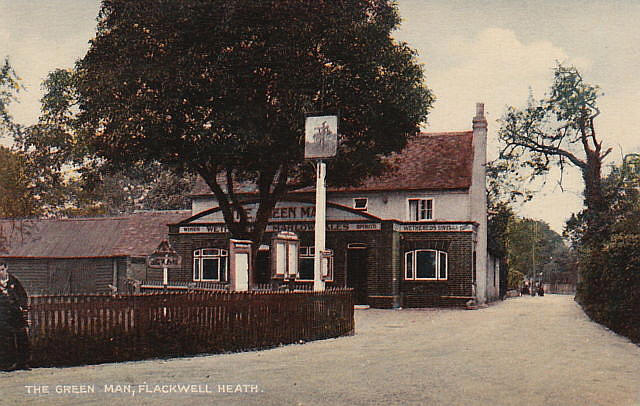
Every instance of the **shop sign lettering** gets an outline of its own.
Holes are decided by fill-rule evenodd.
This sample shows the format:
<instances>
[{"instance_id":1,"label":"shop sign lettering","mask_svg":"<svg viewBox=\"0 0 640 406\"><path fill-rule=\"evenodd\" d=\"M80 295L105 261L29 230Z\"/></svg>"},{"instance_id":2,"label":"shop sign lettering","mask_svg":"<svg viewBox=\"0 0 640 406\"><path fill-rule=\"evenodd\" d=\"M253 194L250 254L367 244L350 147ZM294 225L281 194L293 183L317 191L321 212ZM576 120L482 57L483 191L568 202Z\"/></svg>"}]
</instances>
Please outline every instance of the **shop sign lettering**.
<instances>
[{"instance_id":1,"label":"shop sign lettering","mask_svg":"<svg viewBox=\"0 0 640 406\"><path fill-rule=\"evenodd\" d=\"M470 224L394 224L393 229L399 232L464 232L473 231L473 226Z\"/></svg>"},{"instance_id":2,"label":"shop sign lettering","mask_svg":"<svg viewBox=\"0 0 640 406\"><path fill-rule=\"evenodd\" d=\"M336 222L329 222L326 229L330 232L349 231L377 231L381 230L381 223L358 223ZM314 223L307 222L301 223L291 223L287 224L279 223L274 223L267 225L266 232L272 232L289 231L296 232L315 231ZM225 224L215 224L213 225L202 225L180 226L179 233L184 234L207 233L225 233L229 231Z\"/></svg>"}]
</instances>

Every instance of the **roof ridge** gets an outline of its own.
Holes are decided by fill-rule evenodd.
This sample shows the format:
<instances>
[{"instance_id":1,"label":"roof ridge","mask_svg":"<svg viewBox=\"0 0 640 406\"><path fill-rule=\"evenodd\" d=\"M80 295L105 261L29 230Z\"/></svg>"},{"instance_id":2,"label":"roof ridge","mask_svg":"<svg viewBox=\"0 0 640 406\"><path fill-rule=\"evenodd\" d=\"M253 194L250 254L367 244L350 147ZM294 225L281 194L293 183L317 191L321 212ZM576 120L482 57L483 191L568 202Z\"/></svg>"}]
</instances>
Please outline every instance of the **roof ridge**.
<instances>
[{"instance_id":1,"label":"roof ridge","mask_svg":"<svg viewBox=\"0 0 640 406\"><path fill-rule=\"evenodd\" d=\"M456 131L434 132L426 132L422 131L417 134L421 137L426 136L458 136L474 134L472 130L466 130L464 131Z\"/></svg>"}]
</instances>

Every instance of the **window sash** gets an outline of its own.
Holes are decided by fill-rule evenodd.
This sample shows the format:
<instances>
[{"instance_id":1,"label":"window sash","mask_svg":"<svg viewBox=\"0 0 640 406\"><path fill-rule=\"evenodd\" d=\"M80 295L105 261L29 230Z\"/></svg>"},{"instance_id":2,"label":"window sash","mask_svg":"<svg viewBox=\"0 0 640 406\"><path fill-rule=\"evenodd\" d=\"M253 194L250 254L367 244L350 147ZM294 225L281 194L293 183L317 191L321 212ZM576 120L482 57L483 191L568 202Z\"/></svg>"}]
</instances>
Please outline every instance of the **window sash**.
<instances>
[{"instance_id":1,"label":"window sash","mask_svg":"<svg viewBox=\"0 0 640 406\"><path fill-rule=\"evenodd\" d=\"M204 281L216 281L220 280L220 262L221 262L219 257L215 257L211 258L203 258L201 266L201 279Z\"/></svg>"},{"instance_id":2,"label":"window sash","mask_svg":"<svg viewBox=\"0 0 640 406\"><path fill-rule=\"evenodd\" d=\"M354 209L359 210L366 210L368 205L368 198L355 198L354 197L353 202Z\"/></svg>"},{"instance_id":3,"label":"window sash","mask_svg":"<svg viewBox=\"0 0 640 406\"><path fill-rule=\"evenodd\" d=\"M437 257L437 252L432 250L425 250L421 251L417 251L415 261L415 275L416 279L437 279L437 272L436 274L438 258Z\"/></svg>"},{"instance_id":4,"label":"window sash","mask_svg":"<svg viewBox=\"0 0 640 406\"><path fill-rule=\"evenodd\" d=\"M418 249L405 252L405 280L448 280L448 256L447 252L429 249Z\"/></svg>"},{"instance_id":5,"label":"window sash","mask_svg":"<svg viewBox=\"0 0 640 406\"><path fill-rule=\"evenodd\" d=\"M410 280L414 279L413 273L414 263L413 265L414 257L414 251L410 251L405 253L405 279L409 279Z\"/></svg>"},{"instance_id":6,"label":"window sash","mask_svg":"<svg viewBox=\"0 0 640 406\"><path fill-rule=\"evenodd\" d=\"M306 247L302 245L299 249L299 264L298 271L295 278L300 281L314 281L314 275L315 247L310 246ZM327 250L331 252L331 256L327 260L327 274L325 277L325 281L333 281L333 272L334 254L332 250Z\"/></svg>"},{"instance_id":7,"label":"window sash","mask_svg":"<svg viewBox=\"0 0 640 406\"><path fill-rule=\"evenodd\" d=\"M194 250L193 265L193 281L217 281L221 282L227 280L228 262L228 251L224 249L201 249L197 250Z\"/></svg>"},{"instance_id":8,"label":"window sash","mask_svg":"<svg viewBox=\"0 0 640 406\"><path fill-rule=\"evenodd\" d=\"M448 255L447 253L442 251L438 251L438 262L439 260L438 270L439 272L438 279L444 280L448 279Z\"/></svg>"},{"instance_id":9,"label":"window sash","mask_svg":"<svg viewBox=\"0 0 640 406\"><path fill-rule=\"evenodd\" d=\"M433 219L433 199L408 199L409 211L409 221L424 221Z\"/></svg>"},{"instance_id":10,"label":"window sash","mask_svg":"<svg viewBox=\"0 0 640 406\"><path fill-rule=\"evenodd\" d=\"M305 256L299 258L299 265L297 279L302 281L309 280L314 280L314 258L312 257Z\"/></svg>"},{"instance_id":11,"label":"window sash","mask_svg":"<svg viewBox=\"0 0 640 406\"><path fill-rule=\"evenodd\" d=\"M194 257L193 270L193 280L196 281L200 280L200 259L196 257L195 259Z\"/></svg>"}]
</instances>

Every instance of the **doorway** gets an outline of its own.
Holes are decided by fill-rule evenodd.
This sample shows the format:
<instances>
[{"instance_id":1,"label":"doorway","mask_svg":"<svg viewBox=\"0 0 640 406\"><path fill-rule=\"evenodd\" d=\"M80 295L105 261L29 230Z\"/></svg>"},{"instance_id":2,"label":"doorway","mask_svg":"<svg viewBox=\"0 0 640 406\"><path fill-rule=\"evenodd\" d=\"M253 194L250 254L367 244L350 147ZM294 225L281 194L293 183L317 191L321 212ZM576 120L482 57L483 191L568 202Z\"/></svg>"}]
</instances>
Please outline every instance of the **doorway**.
<instances>
[{"instance_id":1,"label":"doorway","mask_svg":"<svg viewBox=\"0 0 640 406\"><path fill-rule=\"evenodd\" d=\"M348 287L354 289L354 294L355 304L360 304L364 305L368 304L367 277L367 248L365 244L353 243L348 245L347 252L346 281Z\"/></svg>"}]
</instances>

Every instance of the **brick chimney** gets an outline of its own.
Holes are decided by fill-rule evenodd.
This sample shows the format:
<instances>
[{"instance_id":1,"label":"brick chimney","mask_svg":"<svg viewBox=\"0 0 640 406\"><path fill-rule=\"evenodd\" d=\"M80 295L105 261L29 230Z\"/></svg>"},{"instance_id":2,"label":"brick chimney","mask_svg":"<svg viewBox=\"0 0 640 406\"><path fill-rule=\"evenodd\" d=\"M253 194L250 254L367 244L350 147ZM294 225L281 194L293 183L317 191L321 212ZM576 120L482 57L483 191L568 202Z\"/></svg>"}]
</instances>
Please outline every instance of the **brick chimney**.
<instances>
[{"instance_id":1,"label":"brick chimney","mask_svg":"<svg viewBox=\"0 0 640 406\"><path fill-rule=\"evenodd\" d=\"M487 279L488 275L487 270L488 259L487 246L487 207L486 184L487 140L487 121L484 112L484 103L476 103L476 114L473 118L473 151L472 182L469 193L470 203L470 220L479 224L474 237L474 249L476 253L475 260L475 291L476 299L478 304L484 304L487 300Z\"/></svg>"}]
</instances>

